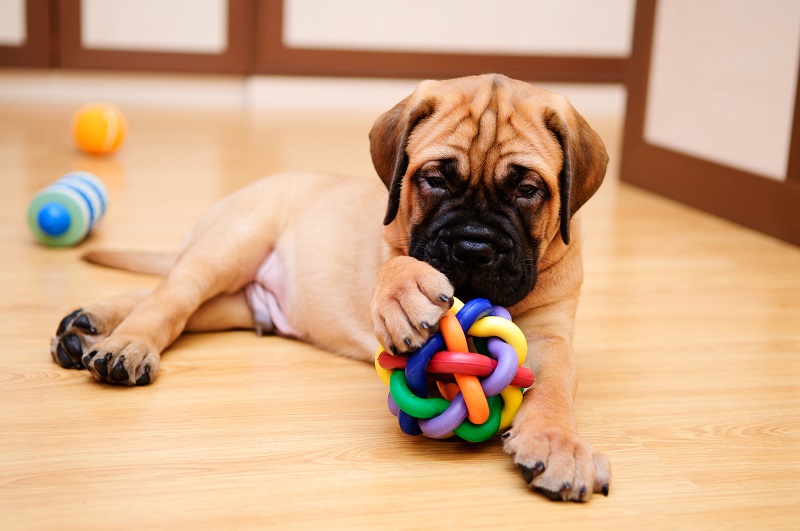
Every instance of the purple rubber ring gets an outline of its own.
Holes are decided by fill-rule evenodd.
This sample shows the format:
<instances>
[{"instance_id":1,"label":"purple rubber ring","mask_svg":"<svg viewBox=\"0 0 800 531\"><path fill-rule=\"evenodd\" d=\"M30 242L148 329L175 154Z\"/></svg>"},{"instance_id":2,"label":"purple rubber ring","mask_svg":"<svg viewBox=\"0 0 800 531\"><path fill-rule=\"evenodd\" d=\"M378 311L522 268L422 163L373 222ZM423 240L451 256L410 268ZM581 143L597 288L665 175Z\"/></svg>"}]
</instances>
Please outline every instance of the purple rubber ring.
<instances>
[{"instance_id":1,"label":"purple rubber ring","mask_svg":"<svg viewBox=\"0 0 800 531\"><path fill-rule=\"evenodd\" d=\"M512 320L511 316L507 309L501 306L493 306L493 312L495 316L501 317L507 320Z\"/></svg>"},{"instance_id":2,"label":"purple rubber ring","mask_svg":"<svg viewBox=\"0 0 800 531\"><path fill-rule=\"evenodd\" d=\"M420 427L425 435L432 438L441 438L452 432L467 418L468 412L464 399L460 391L454 398L446 410L441 414L435 417L428 419L420 419L419 423Z\"/></svg>"},{"instance_id":3,"label":"purple rubber ring","mask_svg":"<svg viewBox=\"0 0 800 531\"><path fill-rule=\"evenodd\" d=\"M388 395L388 406L389 410L395 417L399 416L400 409L399 407L394 400L390 392Z\"/></svg>"},{"instance_id":4,"label":"purple rubber ring","mask_svg":"<svg viewBox=\"0 0 800 531\"><path fill-rule=\"evenodd\" d=\"M487 397L494 396L500 393L509 385L516 375L518 359L515 349L500 339L493 337L488 340L488 349L490 356L498 362L497 366L491 374L481 381L481 385Z\"/></svg>"}]
</instances>

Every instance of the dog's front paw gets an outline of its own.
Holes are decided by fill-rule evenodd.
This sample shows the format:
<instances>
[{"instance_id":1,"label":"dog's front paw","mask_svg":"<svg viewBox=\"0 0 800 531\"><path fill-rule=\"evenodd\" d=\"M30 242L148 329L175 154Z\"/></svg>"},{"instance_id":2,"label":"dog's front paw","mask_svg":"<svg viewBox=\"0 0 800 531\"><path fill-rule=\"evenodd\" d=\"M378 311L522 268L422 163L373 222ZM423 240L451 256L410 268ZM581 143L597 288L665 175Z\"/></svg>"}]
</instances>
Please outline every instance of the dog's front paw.
<instances>
[{"instance_id":1,"label":"dog's front paw","mask_svg":"<svg viewBox=\"0 0 800 531\"><path fill-rule=\"evenodd\" d=\"M573 430L525 424L515 427L503 435L505 451L512 456L524 480L530 488L541 492L550 499L557 500L581 502L588 501L594 492L608 496L611 478L610 463L608 457L595 451L588 443Z\"/></svg>"},{"instance_id":2,"label":"dog's front paw","mask_svg":"<svg viewBox=\"0 0 800 531\"><path fill-rule=\"evenodd\" d=\"M384 348L395 354L414 351L438 330L438 322L453 305L454 289L446 277L440 272L428 264L407 256L392 258L384 264L379 271L371 303L371 314L377 339Z\"/></svg>"},{"instance_id":3,"label":"dog's front paw","mask_svg":"<svg viewBox=\"0 0 800 531\"><path fill-rule=\"evenodd\" d=\"M136 338L130 338L120 334L114 333L106 339L94 345L91 352L84 356L83 363L96 380L113 384L133 386L138 385L146 385L152 382L156 377L160 362L160 355L158 351L146 342Z\"/></svg>"}]
</instances>

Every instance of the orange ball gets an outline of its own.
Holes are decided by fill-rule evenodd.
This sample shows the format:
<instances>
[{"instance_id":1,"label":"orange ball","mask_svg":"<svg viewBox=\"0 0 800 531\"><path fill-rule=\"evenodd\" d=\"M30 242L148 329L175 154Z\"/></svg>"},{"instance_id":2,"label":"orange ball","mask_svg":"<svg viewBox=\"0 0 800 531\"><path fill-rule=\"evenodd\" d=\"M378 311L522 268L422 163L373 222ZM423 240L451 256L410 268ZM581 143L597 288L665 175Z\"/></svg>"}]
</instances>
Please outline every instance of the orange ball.
<instances>
[{"instance_id":1,"label":"orange ball","mask_svg":"<svg viewBox=\"0 0 800 531\"><path fill-rule=\"evenodd\" d=\"M114 153L124 141L127 130L127 125L125 117L117 107L109 104L91 104L80 108L74 115L72 128L75 141L78 148L87 153L95 155L106 155Z\"/></svg>"}]
</instances>

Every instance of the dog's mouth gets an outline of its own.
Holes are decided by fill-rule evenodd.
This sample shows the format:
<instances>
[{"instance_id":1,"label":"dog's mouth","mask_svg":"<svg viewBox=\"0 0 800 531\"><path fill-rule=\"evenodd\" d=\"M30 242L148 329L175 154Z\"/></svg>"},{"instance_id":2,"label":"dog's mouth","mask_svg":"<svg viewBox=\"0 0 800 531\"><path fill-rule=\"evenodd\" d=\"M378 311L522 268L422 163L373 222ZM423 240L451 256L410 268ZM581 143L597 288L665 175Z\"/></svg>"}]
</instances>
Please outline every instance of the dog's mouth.
<instances>
[{"instance_id":1,"label":"dog's mouth","mask_svg":"<svg viewBox=\"0 0 800 531\"><path fill-rule=\"evenodd\" d=\"M426 262L446 275L455 288L456 296L464 301L480 297L502 306L512 306L524 298L534 287L536 279L535 253L526 252L526 245L514 240L508 233L485 224L471 222L464 224L435 228L435 234L412 236L409 251L410 256Z\"/></svg>"}]
</instances>

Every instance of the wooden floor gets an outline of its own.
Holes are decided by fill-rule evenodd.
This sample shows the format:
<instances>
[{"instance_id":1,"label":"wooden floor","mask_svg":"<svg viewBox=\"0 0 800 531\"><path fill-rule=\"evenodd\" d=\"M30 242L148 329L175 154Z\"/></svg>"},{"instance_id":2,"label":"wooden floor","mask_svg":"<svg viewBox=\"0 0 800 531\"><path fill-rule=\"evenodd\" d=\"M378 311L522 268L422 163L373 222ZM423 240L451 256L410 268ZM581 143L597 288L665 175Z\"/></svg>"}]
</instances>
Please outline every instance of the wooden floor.
<instances>
[{"instance_id":1,"label":"wooden floor","mask_svg":"<svg viewBox=\"0 0 800 531\"><path fill-rule=\"evenodd\" d=\"M402 436L385 406L386 390L371 368L291 341L241 332L183 336L165 356L159 380L148 388L122 389L94 383L85 372L63 370L50 361L49 339L63 315L82 304L131 288L154 285L153 277L102 269L80 262L79 255L93 246L172 250L199 214L216 198L264 174L286 169L308 169L365 175L365 185L375 186L366 137L373 116L310 116L127 109L131 132L127 145L112 159L90 159L73 151L68 131L71 109L0 106L0 251L4 260L0 275L0 529L386 528L577 529L797 529L800 524L800 249L616 182L621 130L619 120L589 116L606 140L614 159L606 185L584 209L586 280L575 337L580 373L577 420L582 433L612 460L614 479L608 499L598 495L585 505L554 503L528 491L497 440L474 446ZM95 171L109 184L110 213L90 240L76 249L52 250L36 245L25 224L25 206L37 190L73 168Z\"/></svg>"}]
</instances>

